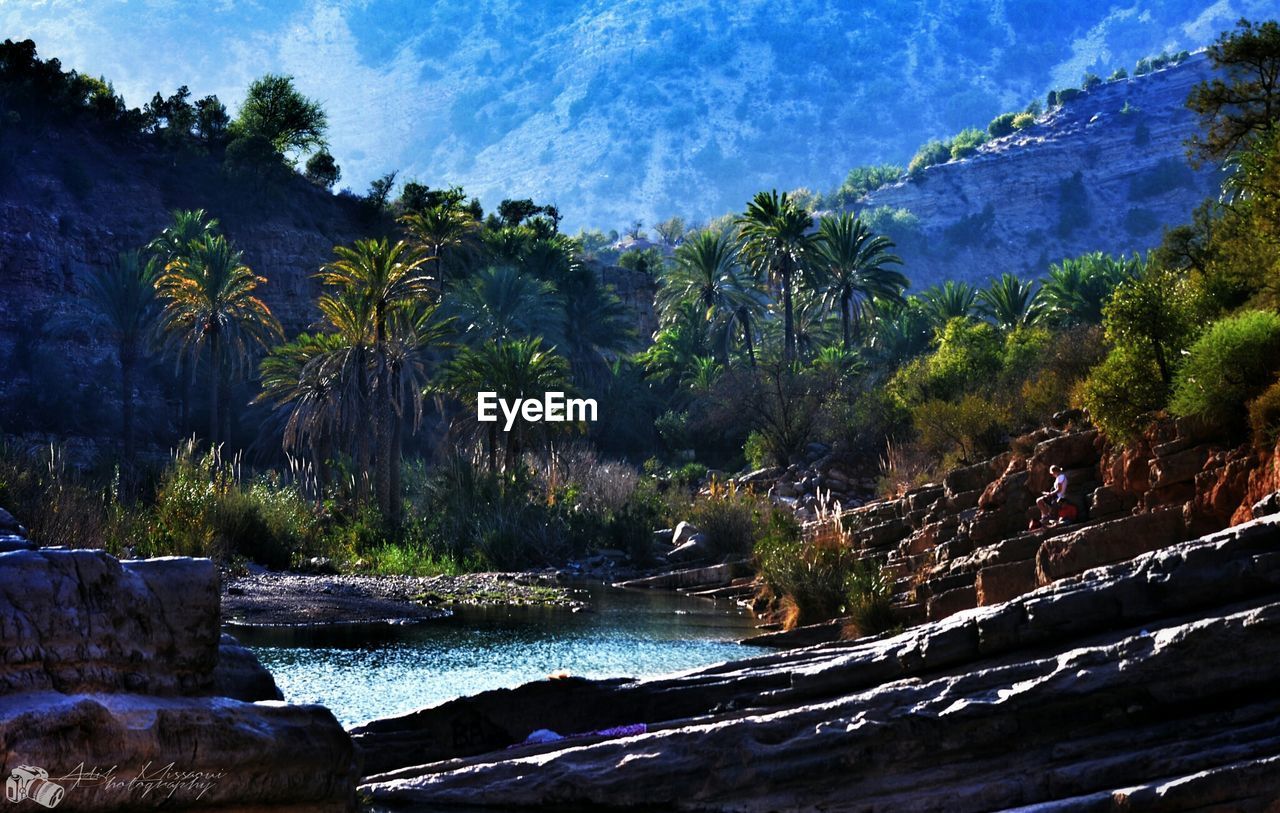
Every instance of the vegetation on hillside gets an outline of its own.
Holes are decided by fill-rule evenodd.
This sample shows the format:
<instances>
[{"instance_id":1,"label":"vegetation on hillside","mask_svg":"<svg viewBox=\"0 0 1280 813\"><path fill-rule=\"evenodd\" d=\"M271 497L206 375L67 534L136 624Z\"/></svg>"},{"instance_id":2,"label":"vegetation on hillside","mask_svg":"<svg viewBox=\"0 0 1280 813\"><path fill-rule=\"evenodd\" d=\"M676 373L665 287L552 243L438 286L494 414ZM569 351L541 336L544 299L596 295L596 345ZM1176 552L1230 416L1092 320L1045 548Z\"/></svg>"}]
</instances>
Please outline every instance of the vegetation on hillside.
<instances>
[{"instance_id":1,"label":"vegetation on hillside","mask_svg":"<svg viewBox=\"0 0 1280 813\"><path fill-rule=\"evenodd\" d=\"M1208 202L1147 257L1065 257L1032 281L993 268L985 286L951 282L912 293L894 241L904 219L892 211L814 217L814 199L769 190L751 197L740 214L700 229L666 221L657 244L635 259L657 282L658 329L652 337L633 336L631 315L590 259L605 247L598 237L561 234L559 209L527 199L509 199L488 215L462 191L382 179L365 199L377 212L367 237L339 247L315 275L322 290L309 331L288 338L258 295L266 281L246 265L231 236L205 212L183 211L145 247L132 247L94 280L85 301L118 356L123 405L134 399L134 365L161 359L182 396L183 414L151 439L173 445L197 437L164 466L137 454L131 411L120 414L121 454L94 476L7 447L0 456L0 500L30 518L41 542L90 541L137 553L176 551L247 557L277 566L325 555L356 569L396 560L427 568L523 567L610 547L649 557L654 527L698 516L724 556L755 552L768 580L807 619L839 607L862 607L867 630L882 623L881 584L842 559L832 536L807 540L758 494L722 488L707 470L790 465L819 442L853 471L895 491L952 465L983 460L1067 407L1083 407L1110 438L1123 439L1166 410L1219 424L1223 432L1267 442L1276 435L1280 287L1280 128L1275 127L1280 40L1267 22L1226 32L1208 52L1230 81L1200 88L1191 100L1229 173L1222 197ZM61 87L62 115L97 116L106 92L8 42L0 67L6 110L27 111L35 88ZM324 111L293 95L288 119L268 128L261 109L226 122L226 161L235 143L275 158L254 172L323 146ZM599 422L479 421L480 392L512 400L554 391L599 401ZM1017 114L929 148L939 161L969 153L985 138L1018 126ZM162 127L195 144L219 127L186 122L182 98L160 101ZM899 168L880 167L850 175L846 198L902 176ZM268 76L261 93L285 93L288 79ZM109 119L119 126L134 119L116 108ZM257 444L245 441L246 429L261 424ZM253 445L252 465L232 450ZM248 389L257 404L227 395ZM323 182L325 164L307 168Z\"/></svg>"}]
</instances>

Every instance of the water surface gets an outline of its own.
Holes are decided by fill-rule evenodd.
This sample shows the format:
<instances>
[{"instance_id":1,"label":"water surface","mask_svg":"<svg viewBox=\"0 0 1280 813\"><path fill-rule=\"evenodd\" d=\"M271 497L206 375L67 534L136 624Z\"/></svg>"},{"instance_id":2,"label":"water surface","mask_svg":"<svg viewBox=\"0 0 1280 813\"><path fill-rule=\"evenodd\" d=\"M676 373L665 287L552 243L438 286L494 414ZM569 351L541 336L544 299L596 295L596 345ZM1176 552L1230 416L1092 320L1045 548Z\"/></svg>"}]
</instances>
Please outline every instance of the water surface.
<instances>
[{"instance_id":1,"label":"water surface","mask_svg":"<svg viewBox=\"0 0 1280 813\"><path fill-rule=\"evenodd\" d=\"M579 588L577 598L587 601L591 610L577 613L554 607L459 608L453 617L405 627L340 627L300 629L235 628L231 630L269 668L288 701L324 703L348 727L376 718L395 715L488 689L512 687L559 672L594 678L626 676L652 677L761 653L758 648L740 646L736 641L754 633L751 614L729 602L715 602L659 591L631 591L596 585Z\"/></svg>"}]
</instances>

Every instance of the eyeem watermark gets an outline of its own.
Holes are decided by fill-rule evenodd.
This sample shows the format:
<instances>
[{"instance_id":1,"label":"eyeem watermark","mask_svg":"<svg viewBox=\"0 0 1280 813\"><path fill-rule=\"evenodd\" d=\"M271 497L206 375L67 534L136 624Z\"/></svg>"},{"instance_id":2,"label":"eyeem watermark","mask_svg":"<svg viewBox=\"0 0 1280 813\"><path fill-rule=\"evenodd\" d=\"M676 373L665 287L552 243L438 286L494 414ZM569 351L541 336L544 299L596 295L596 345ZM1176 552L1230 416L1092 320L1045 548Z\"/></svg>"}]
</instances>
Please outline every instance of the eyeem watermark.
<instances>
[{"instance_id":1,"label":"eyeem watermark","mask_svg":"<svg viewBox=\"0 0 1280 813\"><path fill-rule=\"evenodd\" d=\"M500 421L499 412L505 420L504 431L510 431L518 418L528 422L566 422L597 421L597 402L593 399L567 398L564 392L554 391L546 392L541 400L534 398L519 398L511 400L500 398L497 392L477 392L477 421L482 422L496 422Z\"/></svg>"}]
</instances>

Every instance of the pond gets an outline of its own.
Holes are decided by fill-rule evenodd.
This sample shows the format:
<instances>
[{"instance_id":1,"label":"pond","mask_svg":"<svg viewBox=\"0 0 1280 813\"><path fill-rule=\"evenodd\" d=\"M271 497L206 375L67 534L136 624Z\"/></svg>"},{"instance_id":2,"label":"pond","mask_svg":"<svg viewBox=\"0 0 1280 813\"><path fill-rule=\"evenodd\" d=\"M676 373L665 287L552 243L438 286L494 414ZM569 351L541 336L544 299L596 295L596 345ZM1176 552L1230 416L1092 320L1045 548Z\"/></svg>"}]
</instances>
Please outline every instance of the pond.
<instances>
[{"instance_id":1,"label":"pond","mask_svg":"<svg viewBox=\"0 0 1280 813\"><path fill-rule=\"evenodd\" d=\"M660 591L623 590L599 584L575 588L575 598L587 602L589 610L576 613L556 607L460 607L451 618L408 626L341 626L322 628L236 628L228 630L256 653L290 702L317 702L328 706L346 728L490 689L507 688L562 672L585 677L652 677L761 653L736 641L754 634L752 614L730 602L717 602Z\"/></svg>"}]
</instances>

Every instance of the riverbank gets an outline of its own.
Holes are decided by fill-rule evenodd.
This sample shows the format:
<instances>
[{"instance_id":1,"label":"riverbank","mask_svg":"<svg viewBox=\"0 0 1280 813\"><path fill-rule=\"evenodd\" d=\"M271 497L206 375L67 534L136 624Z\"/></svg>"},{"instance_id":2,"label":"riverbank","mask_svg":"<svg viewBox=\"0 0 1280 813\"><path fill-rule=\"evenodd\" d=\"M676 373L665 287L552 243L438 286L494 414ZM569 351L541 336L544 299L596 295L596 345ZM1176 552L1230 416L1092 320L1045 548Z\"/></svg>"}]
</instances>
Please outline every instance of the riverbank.
<instances>
[{"instance_id":1,"label":"riverbank","mask_svg":"<svg viewBox=\"0 0 1280 813\"><path fill-rule=\"evenodd\" d=\"M249 574L226 577L222 590L222 622L230 626L313 626L376 623L404 624L425 622L449 616L454 606L555 606L577 611L586 605L572 597L569 589L542 575L523 573L478 573L430 577L303 574L260 570Z\"/></svg>"}]
</instances>

